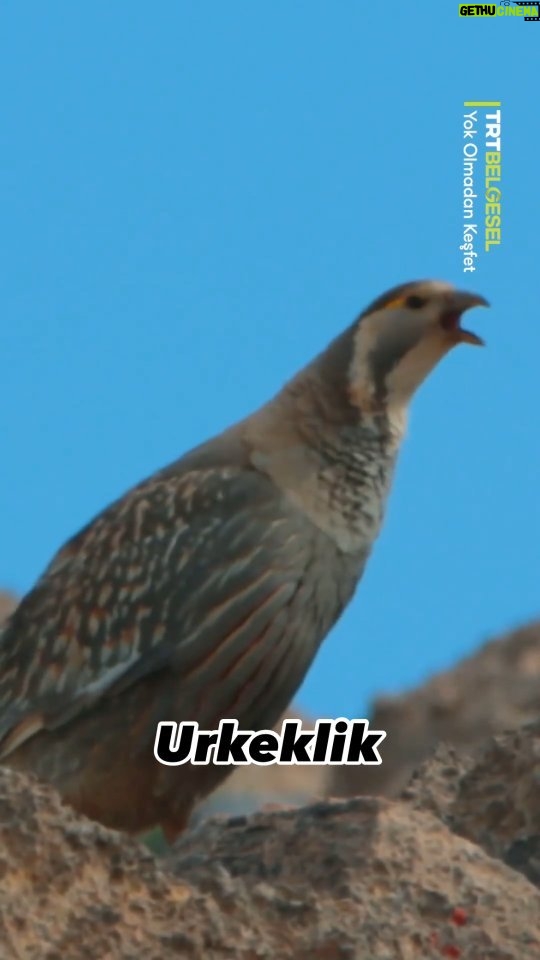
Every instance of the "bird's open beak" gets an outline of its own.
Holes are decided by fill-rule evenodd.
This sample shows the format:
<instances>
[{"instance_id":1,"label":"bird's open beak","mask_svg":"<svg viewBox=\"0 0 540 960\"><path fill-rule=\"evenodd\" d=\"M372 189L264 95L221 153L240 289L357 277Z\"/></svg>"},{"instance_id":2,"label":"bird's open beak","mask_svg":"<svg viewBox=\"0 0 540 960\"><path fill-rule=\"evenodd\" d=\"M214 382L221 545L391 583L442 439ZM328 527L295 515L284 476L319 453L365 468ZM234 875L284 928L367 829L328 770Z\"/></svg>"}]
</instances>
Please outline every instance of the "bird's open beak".
<instances>
[{"instance_id":1,"label":"bird's open beak","mask_svg":"<svg viewBox=\"0 0 540 960\"><path fill-rule=\"evenodd\" d=\"M488 301L480 295L461 291L453 291L448 297L442 318L441 324L451 337L454 343L469 343L473 345L484 345L484 340L477 335L461 327L461 316L467 310L476 306L489 306Z\"/></svg>"}]
</instances>

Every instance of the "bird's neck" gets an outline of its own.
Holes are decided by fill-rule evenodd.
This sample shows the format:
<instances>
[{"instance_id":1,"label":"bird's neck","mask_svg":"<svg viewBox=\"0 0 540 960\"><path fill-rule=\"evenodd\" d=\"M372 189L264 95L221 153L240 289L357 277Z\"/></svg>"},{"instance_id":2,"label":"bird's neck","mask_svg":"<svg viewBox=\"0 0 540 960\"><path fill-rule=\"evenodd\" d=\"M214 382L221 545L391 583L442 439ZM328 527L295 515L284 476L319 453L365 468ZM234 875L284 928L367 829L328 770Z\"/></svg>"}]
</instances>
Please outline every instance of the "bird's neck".
<instances>
[{"instance_id":1,"label":"bird's neck","mask_svg":"<svg viewBox=\"0 0 540 960\"><path fill-rule=\"evenodd\" d=\"M368 411L334 406L317 384L304 382L301 389L293 380L280 394L258 412L252 428L257 433L251 437L252 459L257 468L267 473L298 507L346 553L367 552L379 531L401 440L405 431L406 411L401 409Z\"/></svg>"}]
</instances>

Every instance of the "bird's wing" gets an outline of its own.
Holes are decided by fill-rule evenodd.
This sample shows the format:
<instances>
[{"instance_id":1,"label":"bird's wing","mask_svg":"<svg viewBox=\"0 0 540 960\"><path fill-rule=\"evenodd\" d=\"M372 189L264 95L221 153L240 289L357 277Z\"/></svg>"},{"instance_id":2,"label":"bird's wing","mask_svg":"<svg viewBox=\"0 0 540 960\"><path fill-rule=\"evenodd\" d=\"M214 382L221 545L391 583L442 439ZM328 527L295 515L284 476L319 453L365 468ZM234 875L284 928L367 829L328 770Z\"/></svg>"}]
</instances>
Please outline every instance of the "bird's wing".
<instances>
[{"instance_id":1,"label":"bird's wing","mask_svg":"<svg viewBox=\"0 0 540 960\"><path fill-rule=\"evenodd\" d=\"M170 476L158 475L113 504L64 546L0 632L0 756L5 756L40 729L60 727L100 699L108 697L158 670L173 669L180 677L204 667L210 681L224 674L270 631L277 616L285 611L301 580L309 551L304 520L267 478L253 470L222 466Z\"/></svg>"}]
</instances>

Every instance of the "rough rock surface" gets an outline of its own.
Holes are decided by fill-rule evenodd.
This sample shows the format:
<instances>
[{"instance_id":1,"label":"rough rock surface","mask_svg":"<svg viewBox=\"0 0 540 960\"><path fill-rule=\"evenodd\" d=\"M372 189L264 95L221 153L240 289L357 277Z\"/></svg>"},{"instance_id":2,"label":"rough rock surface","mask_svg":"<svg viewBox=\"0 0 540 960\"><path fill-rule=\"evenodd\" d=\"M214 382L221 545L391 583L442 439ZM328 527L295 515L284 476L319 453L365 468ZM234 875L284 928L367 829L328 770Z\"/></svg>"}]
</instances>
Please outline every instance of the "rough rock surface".
<instances>
[{"instance_id":1,"label":"rough rock surface","mask_svg":"<svg viewBox=\"0 0 540 960\"><path fill-rule=\"evenodd\" d=\"M435 814L454 831L482 846L487 853L500 859L523 874L540 889L540 721L491 738L470 756L462 757L443 744L431 759L416 772L401 797L417 808Z\"/></svg>"},{"instance_id":2,"label":"rough rock surface","mask_svg":"<svg viewBox=\"0 0 540 960\"><path fill-rule=\"evenodd\" d=\"M510 729L534 720L540 715L540 623L536 623L489 642L451 669L433 677L417 689L397 697L380 697L375 702L370 722L373 729L384 729L388 734L382 748L383 764L379 767L334 767L326 789L331 796L376 795L397 796L404 787L415 768L432 753L439 742L448 742L468 751L491 734Z\"/></svg>"},{"instance_id":3,"label":"rough rock surface","mask_svg":"<svg viewBox=\"0 0 540 960\"><path fill-rule=\"evenodd\" d=\"M539 725L491 740L473 759L462 762L443 750L415 777L404 799L362 798L318 804L298 810L206 821L184 836L168 856L158 860L134 841L80 818L64 807L51 789L6 769L0 771L0 960L159 960L182 957L209 960L401 960L451 958L465 960L537 960L540 956L540 895L516 856L511 867L490 854L506 856L538 828L538 765Z\"/></svg>"}]
</instances>

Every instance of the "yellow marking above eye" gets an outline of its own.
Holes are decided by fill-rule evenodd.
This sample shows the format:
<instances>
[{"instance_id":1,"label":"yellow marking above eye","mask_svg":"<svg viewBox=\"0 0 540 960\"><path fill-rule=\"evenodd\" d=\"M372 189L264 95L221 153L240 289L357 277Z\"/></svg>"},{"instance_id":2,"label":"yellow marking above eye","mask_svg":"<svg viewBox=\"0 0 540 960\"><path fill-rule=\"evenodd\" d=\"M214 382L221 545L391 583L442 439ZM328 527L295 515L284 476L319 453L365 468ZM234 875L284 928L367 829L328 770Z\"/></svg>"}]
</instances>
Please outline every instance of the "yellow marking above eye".
<instances>
[{"instance_id":1,"label":"yellow marking above eye","mask_svg":"<svg viewBox=\"0 0 540 960\"><path fill-rule=\"evenodd\" d=\"M398 307L404 305L406 298L405 294L390 301L384 305L384 309L389 309Z\"/></svg>"}]
</instances>

